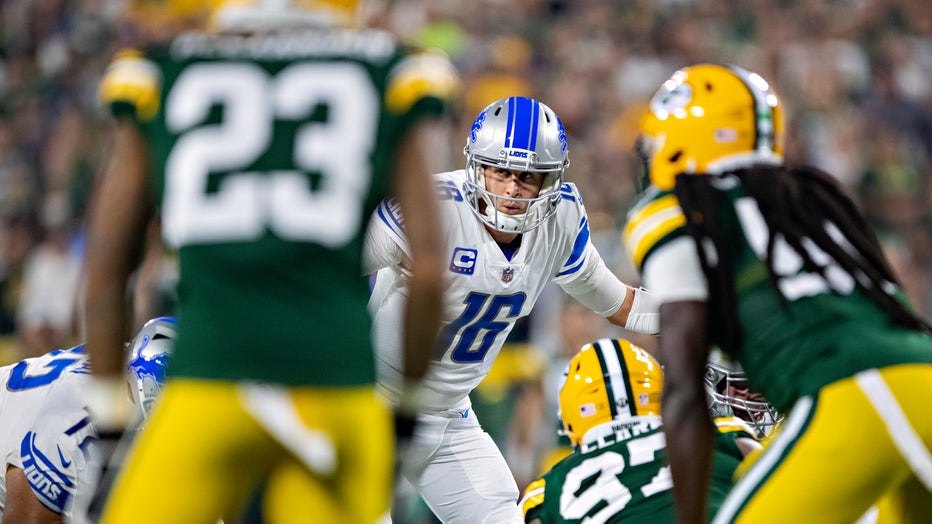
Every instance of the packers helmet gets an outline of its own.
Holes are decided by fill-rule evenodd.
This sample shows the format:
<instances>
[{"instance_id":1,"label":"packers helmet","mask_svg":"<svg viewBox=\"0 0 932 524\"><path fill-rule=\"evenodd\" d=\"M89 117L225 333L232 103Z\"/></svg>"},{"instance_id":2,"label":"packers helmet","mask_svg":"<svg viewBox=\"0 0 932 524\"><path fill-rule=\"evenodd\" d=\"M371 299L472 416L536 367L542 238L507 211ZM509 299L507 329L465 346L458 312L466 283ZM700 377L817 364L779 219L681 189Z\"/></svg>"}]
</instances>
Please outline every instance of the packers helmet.
<instances>
[{"instance_id":1,"label":"packers helmet","mask_svg":"<svg viewBox=\"0 0 932 524\"><path fill-rule=\"evenodd\" d=\"M642 121L636 147L645 167L649 182L661 190L673 189L675 177L681 173L715 173L756 163L782 163L784 147L784 126L782 105L777 95L760 75L732 65L701 64L677 70L654 94Z\"/></svg>"},{"instance_id":2,"label":"packers helmet","mask_svg":"<svg viewBox=\"0 0 932 524\"><path fill-rule=\"evenodd\" d=\"M645 416L660 416L663 385L663 373L660 365L648 352L624 339L610 339L606 338L591 343L583 347L570 361L559 394L559 413L563 426L563 432L575 447L579 445L587 431L600 424L612 421L626 421Z\"/></svg>"}]
</instances>

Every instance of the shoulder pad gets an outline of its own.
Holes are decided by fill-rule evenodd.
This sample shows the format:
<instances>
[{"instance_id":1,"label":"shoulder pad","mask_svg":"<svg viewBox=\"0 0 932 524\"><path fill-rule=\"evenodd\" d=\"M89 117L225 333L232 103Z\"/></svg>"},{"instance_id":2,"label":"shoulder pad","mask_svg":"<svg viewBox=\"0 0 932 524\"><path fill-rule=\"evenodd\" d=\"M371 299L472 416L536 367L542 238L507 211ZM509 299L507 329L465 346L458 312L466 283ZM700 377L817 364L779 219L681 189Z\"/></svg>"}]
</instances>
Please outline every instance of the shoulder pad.
<instances>
[{"instance_id":1,"label":"shoulder pad","mask_svg":"<svg viewBox=\"0 0 932 524\"><path fill-rule=\"evenodd\" d=\"M436 98L443 102L449 102L460 93L461 81L457 72L451 61L444 55L437 52L423 51L401 60L389 73L385 102L388 110L396 114L404 114L420 100L426 98Z\"/></svg>"},{"instance_id":2,"label":"shoulder pad","mask_svg":"<svg viewBox=\"0 0 932 524\"><path fill-rule=\"evenodd\" d=\"M162 79L158 68L152 61L145 58L140 52L133 50L120 51L106 70L98 90L98 99L101 104L110 108L112 113L117 114L128 109L138 122L146 122L154 118L159 109Z\"/></svg>"},{"instance_id":3,"label":"shoulder pad","mask_svg":"<svg viewBox=\"0 0 932 524\"><path fill-rule=\"evenodd\" d=\"M649 191L643 195L641 199L629 213L622 235L622 241L630 258L635 267L640 269L648 252L654 247L686 224L685 218L675 194L671 192Z\"/></svg>"}]
</instances>

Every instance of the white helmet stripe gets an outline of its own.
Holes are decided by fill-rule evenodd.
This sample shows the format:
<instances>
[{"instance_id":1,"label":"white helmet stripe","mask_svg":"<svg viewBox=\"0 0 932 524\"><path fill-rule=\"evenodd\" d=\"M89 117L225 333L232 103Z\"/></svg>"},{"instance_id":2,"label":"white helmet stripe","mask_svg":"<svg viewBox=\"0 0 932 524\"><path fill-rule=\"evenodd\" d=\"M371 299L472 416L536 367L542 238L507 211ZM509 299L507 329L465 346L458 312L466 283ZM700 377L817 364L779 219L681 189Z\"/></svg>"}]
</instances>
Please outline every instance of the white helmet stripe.
<instances>
[{"instance_id":1,"label":"white helmet stripe","mask_svg":"<svg viewBox=\"0 0 932 524\"><path fill-rule=\"evenodd\" d=\"M626 366L620 358L620 351L614 340L605 338L600 340L593 344L603 370L613 418L618 416L618 406L625 406L630 409L632 405L629 398L629 388L624 379Z\"/></svg>"},{"instance_id":2,"label":"white helmet stripe","mask_svg":"<svg viewBox=\"0 0 932 524\"><path fill-rule=\"evenodd\" d=\"M761 76L734 65L727 66L745 85L752 96L755 104L755 151L773 151L774 122L773 107L767 102L767 97L770 93L770 86Z\"/></svg>"}]
</instances>

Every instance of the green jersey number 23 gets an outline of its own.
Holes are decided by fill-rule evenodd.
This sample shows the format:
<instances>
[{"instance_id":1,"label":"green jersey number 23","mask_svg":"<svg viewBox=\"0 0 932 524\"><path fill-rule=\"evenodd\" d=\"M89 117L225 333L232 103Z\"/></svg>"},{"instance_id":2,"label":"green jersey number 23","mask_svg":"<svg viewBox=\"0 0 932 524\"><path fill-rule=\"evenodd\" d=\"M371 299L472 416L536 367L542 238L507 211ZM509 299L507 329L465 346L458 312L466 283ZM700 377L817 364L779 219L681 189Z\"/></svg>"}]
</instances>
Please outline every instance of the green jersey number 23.
<instances>
[{"instance_id":1,"label":"green jersey number 23","mask_svg":"<svg viewBox=\"0 0 932 524\"><path fill-rule=\"evenodd\" d=\"M167 241L177 247L198 243L245 242L257 239L267 230L286 240L317 243L329 248L339 248L349 242L361 224L361 207L370 182L369 159L374 145L379 108L379 94L362 65L349 63L296 63L272 75L253 63L193 63L181 73L165 101L165 125L169 132L180 136L165 161L164 234ZM289 142L293 144L291 158L279 163L293 168L262 172L249 169L281 137L275 136L276 122L297 122ZM308 122L308 118L321 104L329 110L327 122ZM214 192L207 193L209 174L228 173ZM220 123L203 125L212 109L219 106L223 115ZM319 186L312 192L306 179L308 171L322 174Z\"/></svg>"}]
</instances>

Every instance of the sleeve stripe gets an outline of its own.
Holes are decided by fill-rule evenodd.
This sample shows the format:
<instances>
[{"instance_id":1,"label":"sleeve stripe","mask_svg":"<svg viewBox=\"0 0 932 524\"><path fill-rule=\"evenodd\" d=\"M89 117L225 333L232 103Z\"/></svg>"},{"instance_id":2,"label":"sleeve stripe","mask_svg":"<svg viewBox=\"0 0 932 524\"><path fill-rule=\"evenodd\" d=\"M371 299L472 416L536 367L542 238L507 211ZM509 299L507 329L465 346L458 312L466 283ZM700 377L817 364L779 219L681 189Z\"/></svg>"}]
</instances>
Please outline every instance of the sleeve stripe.
<instances>
[{"instance_id":1,"label":"sleeve stripe","mask_svg":"<svg viewBox=\"0 0 932 524\"><path fill-rule=\"evenodd\" d=\"M580 223L580 229L574 242L573 248L570 256L563 266L564 270L558 273L557 276L561 276L573 273L579 270L584 261L583 256L590 237L590 231L587 218L583 217Z\"/></svg>"},{"instance_id":2,"label":"sleeve stripe","mask_svg":"<svg viewBox=\"0 0 932 524\"><path fill-rule=\"evenodd\" d=\"M388 228L392 232L399 235L403 235L403 228L401 219L393 212L392 208L388 202L383 200L378 207L378 215L380 219Z\"/></svg>"},{"instance_id":3,"label":"sleeve stripe","mask_svg":"<svg viewBox=\"0 0 932 524\"><path fill-rule=\"evenodd\" d=\"M754 433L750 426L743 420L737 417L721 417L715 419L714 422L718 431L721 433L746 432L751 437Z\"/></svg>"},{"instance_id":4,"label":"sleeve stripe","mask_svg":"<svg viewBox=\"0 0 932 524\"><path fill-rule=\"evenodd\" d=\"M653 203L633 216L623 234L623 242L636 267L640 268L647 253L657 242L679 228L685 226L685 218L675 198L670 196Z\"/></svg>"},{"instance_id":5,"label":"sleeve stripe","mask_svg":"<svg viewBox=\"0 0 932 524\"><path fill-rule=\"evenodd\" d=\"M396 201L392 199L385 199L378 206L376 212L380 222L384 225L387 230L389 235L408 257L410 254L405 232L403 226L404 222Z\"/></svg>"},{"instance_id":6,"label":"sleeve stripe","mask_svg":"<svg viewBox=\"0 0 932 524\"><path fill-rule=\"evenodd\" d=\"M544 500L545 482L543 479L538 479L530 484L527 488L524 496L519 504L525 517L529 511L542 504Z\"/></svg>"}]
</instances>

